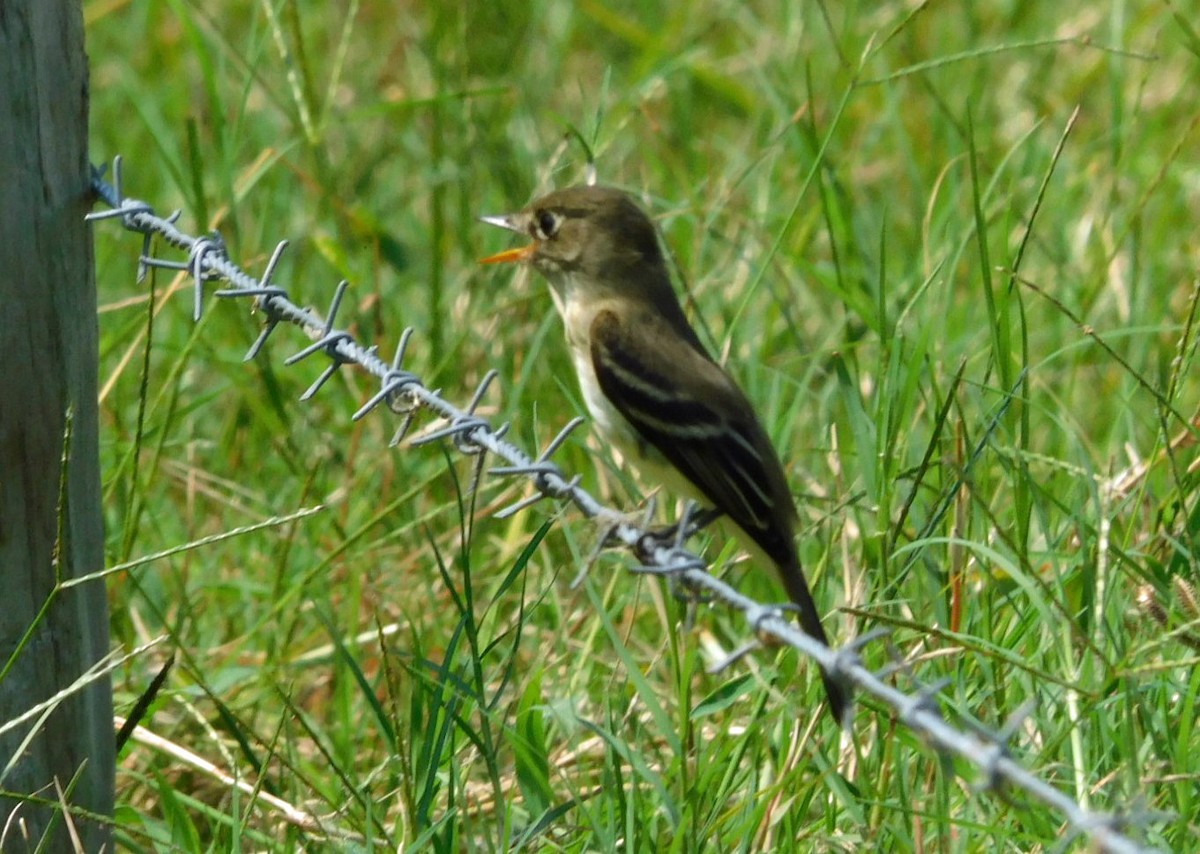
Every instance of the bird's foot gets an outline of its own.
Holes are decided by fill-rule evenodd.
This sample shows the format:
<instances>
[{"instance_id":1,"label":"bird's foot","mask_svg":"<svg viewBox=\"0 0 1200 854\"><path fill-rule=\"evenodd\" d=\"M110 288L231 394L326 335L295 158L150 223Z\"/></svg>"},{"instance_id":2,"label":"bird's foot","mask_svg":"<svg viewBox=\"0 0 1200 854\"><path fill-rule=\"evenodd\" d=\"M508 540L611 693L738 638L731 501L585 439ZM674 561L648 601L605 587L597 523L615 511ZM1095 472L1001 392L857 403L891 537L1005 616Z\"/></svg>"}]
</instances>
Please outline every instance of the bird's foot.
<instances>
[{"instance_id":1,"label":"bird's foot","mask_svg":"<svg viewBox=\"0 0 1200 854\"><path fill-rule=\"evenodd\" d=\"M689 539L711 524L723 514L715 508L696 509L694 503L687 503L680 519L670 525L654 528L648 528L643 536L644 540L649 539L653 545L665 547L680 547Z\"/></svg>"}]
</instances>

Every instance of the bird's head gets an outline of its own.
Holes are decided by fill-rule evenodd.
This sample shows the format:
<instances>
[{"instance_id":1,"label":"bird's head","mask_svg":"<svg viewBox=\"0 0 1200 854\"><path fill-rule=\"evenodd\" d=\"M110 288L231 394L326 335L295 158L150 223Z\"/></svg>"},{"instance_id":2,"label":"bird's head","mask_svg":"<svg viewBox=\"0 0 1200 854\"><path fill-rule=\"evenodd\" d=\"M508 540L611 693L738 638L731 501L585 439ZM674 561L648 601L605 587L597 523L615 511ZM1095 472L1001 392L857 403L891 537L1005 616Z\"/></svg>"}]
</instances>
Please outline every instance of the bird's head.
<instances>
[{"instance_id":1,"label":"bird's head","mask_svg":"<svg viewBox=\"0 0 1200 854\"><path fill-rule=\"evenodd\" d=\"M525 246L504 251L482 259L483 263L528 262L567 296L575 288L621 291L669 281L654 226L649 218L625 192L607 187L580 185L553 192L534 201L517 213L481 217L482 221L528 236L532 242Z\"/></svg>"}]
</instances>

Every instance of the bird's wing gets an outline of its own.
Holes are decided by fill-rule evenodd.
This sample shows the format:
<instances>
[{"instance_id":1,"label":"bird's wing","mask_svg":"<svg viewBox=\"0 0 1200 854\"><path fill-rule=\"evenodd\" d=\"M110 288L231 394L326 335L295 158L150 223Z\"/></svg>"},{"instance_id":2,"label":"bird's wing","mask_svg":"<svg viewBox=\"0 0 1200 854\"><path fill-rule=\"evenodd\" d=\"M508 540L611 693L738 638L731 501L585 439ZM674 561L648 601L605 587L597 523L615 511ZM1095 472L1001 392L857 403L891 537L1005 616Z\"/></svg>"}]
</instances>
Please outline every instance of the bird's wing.
<instances>
[{"instance_id":1,"label":"bird's wing","mask_svg":"<svg viewBox=\"0 0 1200 854\"><path fill-rule=\"evenodd\" d=\"M624 322L613 311L601 310L593 320L590 332L591 359L597 380L606 397L642 437L680 471L712 505L747 532L774 560L781 560L781 547L790 552L795 510L778 457L747 398L724 370L651 312Z\"/></svg>"}]
</instances>

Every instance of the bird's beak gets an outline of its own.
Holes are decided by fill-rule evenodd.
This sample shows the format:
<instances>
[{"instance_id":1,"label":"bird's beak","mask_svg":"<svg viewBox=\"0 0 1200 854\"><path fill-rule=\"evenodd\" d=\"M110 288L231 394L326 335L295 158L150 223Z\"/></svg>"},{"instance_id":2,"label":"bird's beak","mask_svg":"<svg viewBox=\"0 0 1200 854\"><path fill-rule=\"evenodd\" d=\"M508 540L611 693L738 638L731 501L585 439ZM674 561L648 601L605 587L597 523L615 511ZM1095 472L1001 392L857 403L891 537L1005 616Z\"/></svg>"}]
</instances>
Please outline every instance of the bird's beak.
<instances>
[{"instance_id":1,"label":"bird's beak","mask_svg":"<svg viewBox=\"0 0 1200 854\"><path fill-rule=\"evenodd\" d=\"M531 259L537 245L532 243L526 246L507 250L481 259L479 263L488 264L518 262ZM501 215L499 216L483 216L478 219L482 222L512 231L521 232L521 227L517 225L511 215Z\"/></svg>"},{"instance_id":2,"label":"bird's beak","mask_svg":"<svg viewBox=\"0 0 1200 854\"><path fill-rule=\"evenodd\" d=\"M516 224L512 215L491 215L487 216L480 216L478 221L512 231L520 231L520 226Z\"/></svg>"}]
</instances>

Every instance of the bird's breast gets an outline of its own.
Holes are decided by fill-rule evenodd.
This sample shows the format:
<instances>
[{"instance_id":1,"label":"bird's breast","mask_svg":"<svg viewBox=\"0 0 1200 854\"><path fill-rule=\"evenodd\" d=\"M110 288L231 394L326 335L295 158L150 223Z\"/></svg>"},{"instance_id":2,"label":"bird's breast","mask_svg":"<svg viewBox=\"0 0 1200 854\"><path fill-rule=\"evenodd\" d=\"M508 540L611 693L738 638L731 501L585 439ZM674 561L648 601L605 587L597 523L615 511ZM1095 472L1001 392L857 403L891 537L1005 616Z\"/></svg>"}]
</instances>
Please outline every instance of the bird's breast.
<instances>
[{"instance_id":1,"label":"bird's breast","mask_svg":"<svg viewBox=\"0 0 1200 854\"><path fill-rule=\"evenodd\" d=\"M566 299L555 300L563 319L568 346L584 399L595 428L604 440L613 444L626 456L633 456L633 462L646 454L645 444L633 426L609 399L602 389L596 376L592 358L590 336L591 328L597 314L605 309L605 305L578 299Z\"/></svg>"}]
</instances>

